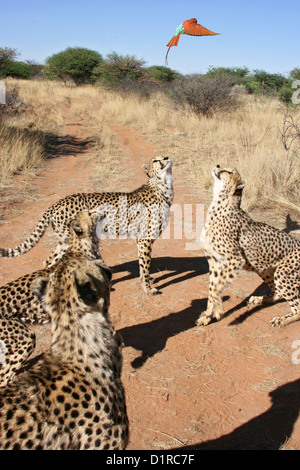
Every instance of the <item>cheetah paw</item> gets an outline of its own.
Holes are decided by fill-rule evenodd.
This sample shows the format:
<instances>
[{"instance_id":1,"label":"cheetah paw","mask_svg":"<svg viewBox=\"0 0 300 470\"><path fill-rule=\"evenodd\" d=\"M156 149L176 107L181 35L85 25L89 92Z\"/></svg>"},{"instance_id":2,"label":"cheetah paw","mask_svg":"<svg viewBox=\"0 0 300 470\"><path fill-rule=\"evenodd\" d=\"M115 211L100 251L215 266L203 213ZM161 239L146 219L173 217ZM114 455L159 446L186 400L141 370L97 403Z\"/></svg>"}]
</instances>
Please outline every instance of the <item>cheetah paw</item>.
<instances>
[{"instance_id":1,"label":"cheetah paw","mask_svg":"<svg viewBox=\"0 0 300 470\"><path fill-rule=\"evenodd\" d=\"M270 322L271 326L274 327L284 327L286 326L286 322L285 317L281 317L277 316L279 317L274 317Z\"/></svg>"},{"instance_id":2,"label":"cheetah paw","mask_svg":"<svg viewBox=\"0 0 300 470\"><path fill-rule=\"evenodd\" d=\"M196 326L207 326L211 321L211 317L204 314L202 314L198 319L196 323Z\"/></svg>"}]
</instances>

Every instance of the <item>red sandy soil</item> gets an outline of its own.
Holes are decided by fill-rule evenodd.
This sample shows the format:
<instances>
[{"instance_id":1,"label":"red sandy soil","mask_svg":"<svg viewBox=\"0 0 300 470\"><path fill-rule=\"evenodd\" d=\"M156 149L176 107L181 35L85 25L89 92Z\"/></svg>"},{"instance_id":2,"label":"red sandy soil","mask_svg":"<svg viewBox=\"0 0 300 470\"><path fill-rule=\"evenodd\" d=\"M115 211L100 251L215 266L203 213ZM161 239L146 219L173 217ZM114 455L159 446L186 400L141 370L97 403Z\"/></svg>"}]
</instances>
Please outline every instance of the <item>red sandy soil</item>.
<instances>
[{"instance_id":1,"label":"red sandy soil","mask_svg":"<svg viewBox=\"0 0 300 470\"><path fill-rule=\"evenodd\" d=\"M130 441L127 450L198 449L300 449L300 422L298 418L300 402L300 321L282 329L271 328L269 323L273 316L289 313L289 305L283 302L273 306L248 312L245 307L245 299L255 292L263 289L261 279L254 274L244 272L224 293L224 304L227 314L224 319L204 327L196 327L195 322L206 307L208 287L208 267L202 248L195 243L188 246L187 233L180 239L174 239L174 229L183 226L183 222L171 215L170 238L161 238L154 243L152 269L160 295L148 297L139 284L136 244L134 240L106 240L102 242L102 254L105 261L113 270L113 282L110 311L113 323L124 339L123 383L125 388L130 426ZM0 247L16 246L30 233L46 208L60 198L74 192L98 190L92 178L95 163L88 146L82 145L92 132L80 122L75 122L67 115L64 133L67 137L58 155L48 161L38 176L23 175L16 178L13 188L15 192L14 205L0 201L0 214L3 218L0 227ZM115 190L132 190L147 181L141 165L160 152L135 131L112 123L121 155L119 166L124 179L116 183ZM48 229L42 240L28 253L17 259L0 259L1 285L24 274L40 268L54 246L55 240L52 230ZM188 177L174 161L175 207L183 209L183 204L191 204L194 219L191 229L196 227L196 204L203 204L206 211L212 194L200 194L190 183ZM50 342L50 325L33 327L37 335L37 355L48 349ZM34 198L18 198L18 191L29 184ZM110 190L114 183L109 181Z\"/></svg>"}]
</instances>

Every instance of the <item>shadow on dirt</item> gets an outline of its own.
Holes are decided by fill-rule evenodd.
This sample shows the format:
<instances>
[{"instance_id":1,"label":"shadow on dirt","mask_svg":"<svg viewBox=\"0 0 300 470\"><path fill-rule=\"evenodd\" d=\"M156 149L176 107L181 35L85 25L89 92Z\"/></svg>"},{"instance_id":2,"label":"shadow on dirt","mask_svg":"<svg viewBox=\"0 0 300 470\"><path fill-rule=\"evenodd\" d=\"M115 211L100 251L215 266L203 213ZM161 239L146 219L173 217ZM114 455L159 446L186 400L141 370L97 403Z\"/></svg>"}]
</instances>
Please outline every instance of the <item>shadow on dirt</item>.
<instances>
[{"instance_id":1,"label":"shadow on dirt","mask_svg":"<svg viewBox=\"0 0 300 470\"><path fill-rule=\"evenodd\" d=\"M195 258L189 257L162 257L158 258L152 258L151 263L151 273L155 274L155 282L159 283L158 288L163 289L169 285L185 281L204 274L208 274L208 264L205 257L199 257ZM111 268L113 273L117 273L125 271L130 273L121 278L113 281L113 285L119 282L139 277L139 265L137 260L132 261L120 264ZM160 272L160 276L156 274Z\"/></svg>"},{"instance_id":2,"label":"shadow on dirt","mask_svg":"<svg viewBox=\"0 0 300 470\"><path fill-rule=\"evenodd\" d=\"M180 450L184 449L192 451L195 450L278 450L287 443L292 434L295 423L299 417L300 403L300 381L299 379L280 386L269 393L272 404L268 410L235 429L230 433L213 440L204 442L191 446L181 447Z\"/></svg>"},{"instance_id":3,"label":"shadow on dirt","mask_svg":"<svg viewBox=\"0 0 300 470\"><path fill-rule=\"evenodd\" d=\"M93 141L92 139L85 139L77 138L70 135L60 136L49 134L46 137L46 154L48 159L71 155L79 155L85 152L89 147Z\"/></svg>"},{"instance_id":4,"label":"shadow on dirt","mask_svg":"<svg viewBox=\"0 0 300 470\"><path fill-rule=\"evenodd\" d=\"M131 364L133 368L140 368L148 359L164 349L169 338L189 329L195 327L195 323L201 313L206 307L207 299L192 300L190 306L179 312L171 313L164 317L146 323L142 323L121 329L117 331L122 335L125 347L131 347L141 352L141 355L133 360Z\"/></svg>"}]
</instances>

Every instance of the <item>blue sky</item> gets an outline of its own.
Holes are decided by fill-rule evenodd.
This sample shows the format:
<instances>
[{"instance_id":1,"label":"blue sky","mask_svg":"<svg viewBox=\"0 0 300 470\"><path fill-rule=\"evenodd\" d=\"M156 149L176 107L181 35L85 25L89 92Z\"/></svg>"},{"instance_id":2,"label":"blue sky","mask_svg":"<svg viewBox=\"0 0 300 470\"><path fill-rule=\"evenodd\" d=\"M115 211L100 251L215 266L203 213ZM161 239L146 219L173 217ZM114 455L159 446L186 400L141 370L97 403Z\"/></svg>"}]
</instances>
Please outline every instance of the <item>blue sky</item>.
<instances>
[{"instance_id":1,"label":"blue sky","mask_svg":"<svg viewBox=\"0 0 300 470\"><path fill-rule=\"evenodd\" d=\"M19 60L33 60L39 63L44 63L47 57L68 47L84 47L96 50L104 56L113 51L123 55L129 54L145 60L146 66L163 65L167 49L166 45L173 35L177 26L184 20L194 17L205 27L221 34L213 37L203 37L181 36L178 47L172 47L168 57L168 66L183 74L196 73L205 73L209 66L247 66L250 70L263 69L269 72L286 74L295 67L300 67L300 0L112 0L0 0L0 47L15 47L20 53Z\"/></svg>"}]
</instances>

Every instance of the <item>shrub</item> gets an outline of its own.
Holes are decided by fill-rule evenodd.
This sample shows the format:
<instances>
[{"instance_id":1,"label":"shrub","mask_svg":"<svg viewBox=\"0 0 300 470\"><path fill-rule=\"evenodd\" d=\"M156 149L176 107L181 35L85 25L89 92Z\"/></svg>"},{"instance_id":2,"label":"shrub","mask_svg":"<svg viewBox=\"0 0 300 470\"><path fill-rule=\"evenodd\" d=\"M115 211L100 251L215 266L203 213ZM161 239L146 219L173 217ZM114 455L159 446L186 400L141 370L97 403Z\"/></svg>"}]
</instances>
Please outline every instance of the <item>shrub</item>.
<instances>
[{"instance_id":1,"label":"shrub","mask_svg":"<svg viewBox=\"0 0 300 470\"><path fill-rule=\"evenodd\" d=\"M100 82L107 87L114 88L118 87L121 83L125 82L129 82L141 80L145 75L145 70L142 68L146 62L142 59L138 59L134 56L127 55L125 56L120 55L115 52L111 52L113 53L108 54L106 60L94 69L94 76L99 78Z\"/></svg>"},{"instance_id":2,"label":"shrub","mask_svg":"<svg viewBox=\"0 0 300 470\"><path fill-rule=\"evenodd\" d=\"M71 79L78 85L90 82L93 78L93 69L102 62L103 58L98 52L83 48L67 48L67 49L59 53L53 55L47 59L45 67L43 71L47 78L54 79L60 79L65 82L69 79Z\"/></svg>"},{"instance_id":3,"label":"shrub","mask_svg":"<svg viewBox=\"0 0 300 470\"><path fill-rule=\"evenodd\" d=\"M29 64L24 62L18 61L11 61L2 66L2 72L4 77L10 76L11 77L23 79L27 79L31 77L34 73L34 72Z\"/></svg>"},{"instance_id":4,"label":"shrub","mask_svg":"<svg viewBox=\"0 0 300 470\"><path fill-rule=\"evenodd\" d=\"M191 76L193 77L184 78L177 80L170 92L169 95L173 100L181 105L187 105L197 114L208 116L218 111L225 110L229 110L237 105L236 99L232 93L232 88L235 82L232 78L226 77L218 77L210 79L200 76Z\"/></svg>"},{"instance_id":5,"label":"shrub","mask_svg":"<svg viewBox=\"0 0 300 470\"><path fill-rule=\"evenodd\" d=\"M285 85L287 85L288 81L283 75L279 74L272 74L268 73L263 70L255 70L254 73L254 79L261 85L263 94L264 93L276 93Z\"/></svg>"},{"instance_id":6,"label":"shrub","mask_svg":"<svg viewBox=\"0 0 300 470\"><path fill-rule=\"evenodd\" d=\"M293 80L300 80L300 68L295 68L289 73L289 77Z\"/></svg>"},{"instance_id":7,"label":"shrub","mask_svg":"<svg viewBox=\"0 0 300 470\"><path fill-rule=\"evenodd\" d=\"M229 76L238 79L240 79L244 77L249 73L249 69L246 67L238 68L240 67L216 67L210 66L206 75L207 77L212 78L223 76Z\"/></svg>"},{"instance_id":8,"label":"shrub","mask_svg":"<svg viewBox=\"0 0 300 470\"><path fill-rule=\"evenodd\" d=\"M146 69L148 73L152 78L161 82L170 82L174 80L177 76L177 75L176 71L164 66L153 66Z\"/></svg>"},{"instance_id":9,"label":"shrub","mask_svg":"<svg viewBox=\"0 0 300 470\"><path fill-rule=\"evenodd\" d=\"M294 92L294 90L290 87L292 86L283 86L279 91L279 100L288 105L292 104L292 96Z\"/></svg>"}]
</instances>

